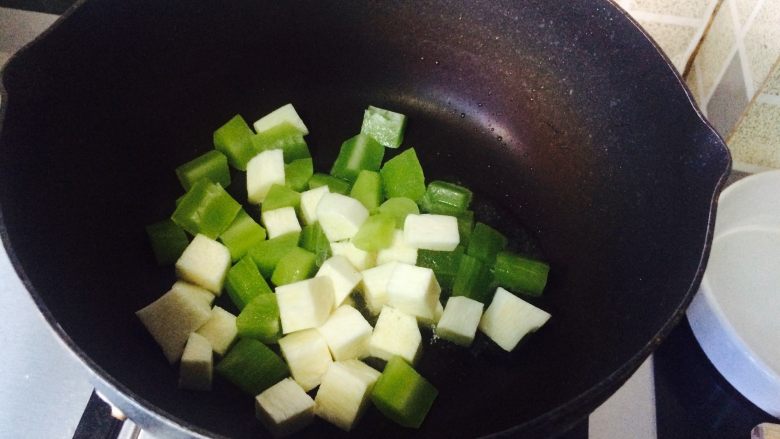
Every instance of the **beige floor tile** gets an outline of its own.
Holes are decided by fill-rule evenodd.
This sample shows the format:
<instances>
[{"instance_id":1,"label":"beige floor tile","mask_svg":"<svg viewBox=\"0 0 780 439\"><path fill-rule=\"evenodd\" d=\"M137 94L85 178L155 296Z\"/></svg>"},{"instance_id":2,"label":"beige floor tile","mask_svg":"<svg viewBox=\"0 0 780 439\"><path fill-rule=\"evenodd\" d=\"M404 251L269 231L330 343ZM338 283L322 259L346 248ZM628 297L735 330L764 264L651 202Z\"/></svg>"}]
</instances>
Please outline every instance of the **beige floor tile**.
<instances>
[{"instance_id":1,"label":"beige floor tile","mask_svg":"<svg viewBox=\"0 0 780 439\"><path fill-rule=\"evenodd\" d=\"M755 88L758 89L770 73L771 69L780 57L780 0L767 0L753 22L744 37L744 44Z\"/></svg>"},{"instance_id":2,"label":"beige floor tile","mask_svg":"<svg viewBox=\"0 0 780 439\"><path fill-rule=\"evenodd\" d=\"M5 52L0 52L0 68L2 68L6 63L10 57L11 55L11 53Z\"/></svg>"},{"instance_id":3,"label":"beige floor tile","mask_svg":"<svg viewBox=\"0 0 780 439\"><path fill-rule=\"evenodd\" d=\"M758 0L734 0L738 13L737 19L741 28L744 27L750 15L758 3Z\"/></svg>"},{"instance_id":4,"label":"beige floor tile","mask_svg":"<svg viewBox=\"0 0 780 439\"><path fill-rule=\"evenodd\" d=\"M26 44L51 25L59 17L55 15L24 11L0 7L0 51L13 53Z\"/></svg>"},{"instance_id":5,"label":"beige floor tile","mask_svg":"<svg viewBox=\"0 0 780 439\"><path fill-rule=\"evenodd\" d=\"M726 7L720 7L713 21L709 31L705 37L700 48L697 56L697 60L702 87L701 92L705 98L711 93L715 86L719 75L724 68L735 46L736 38L730 8Z\"/></svg>"},{"instance_id":6,"label":"beige floor tile","mask_svg":"<svg viewBox=\"0 0 780 439\"><path fill-rule=\"evenodd\" d=\"M735 53L727 68L707 104L707 117L721 136L725 137L729 135L743 112L747 109L749 98L747 94L745 78L743 77L742 62L741 58L738 53Z\"/></svg>"},{"instance_id":7,"label":"beige floor tile","mask_svg":"<svg viewBox=\"0 0 780 439\"><path fill-rule=\"evenodd\" d=\"M699 82L698 74L698 70L694 62L685 79L688 87L690 89L694 99L697 103L697 104L701 105L701 93L699 87L698 80Z\"/></svg>"},{"instance_id":8,"label":"beige floor tile","mask_svg":"<svg viewBox=\"0 0 780 439\"><path fill-rule=\"evenodd\" d=\"M780 58L776 64L770 77L762 91L764 93L773 95L780 96Z\"/></svg>"},{"instance_id":9,"label":"beige floor tile","mask_svg":"<svg viewBox=\"0 0 780 439\"><path fill-rule=\"evenodd\" d=\"M773 105L757 102L751 108L728 141L734 160L760 166L780 168L780 106Z\"/></svg>"},{"instance_id":10,"label":"beige floor tile","mask_svg":"<svg viewBox=\"0 0 780 439\"><path fill-rule=\"evenodd\" d=\"M635 9L646 12L667 15L680 16L694 18L704 18L708 6L709 0L635 0Z\"/></svg>"}]
</instances>

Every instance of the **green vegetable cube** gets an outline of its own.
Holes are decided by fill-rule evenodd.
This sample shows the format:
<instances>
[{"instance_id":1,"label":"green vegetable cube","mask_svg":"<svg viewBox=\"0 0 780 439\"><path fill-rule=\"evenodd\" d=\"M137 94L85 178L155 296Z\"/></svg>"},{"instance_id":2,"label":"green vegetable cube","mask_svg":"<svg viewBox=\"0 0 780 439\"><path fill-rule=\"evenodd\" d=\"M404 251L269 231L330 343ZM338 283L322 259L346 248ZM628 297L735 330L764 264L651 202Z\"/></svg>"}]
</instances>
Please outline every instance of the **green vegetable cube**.
<instances>
[{"instance_id":1,"label":"green vegetable cube","mask_svg":"<svg viewBox=\"0 0 780 439\"><path fill-rule=\"evenodd\" d=\"M453 287L454 281L459 269L461 256L465 253L463 246L459 246L453 251L446 252L444 251L418 250L417 263L418 266L425 267L432 269L441 287L448 290Z\"/></svg>"},{"instance_id":2,"label":"green vegetable cube","mask_svg":"<svg viewBox=\"0 0 780 439\"><path fill-rule=\"evenodd\" d=\"M405 197L417 202L422 198L426 191L424 174L414 148L410 148L386 162L381 169L380 173L382 178L385 196L388 198L399 197Z\"/></svg>"},{"instance_id":3,"label":"green vegetable cube","mask_svg":"<svg viewBox=\"0 0 780 439\"><path fill-rule=\"evenodd\" d=\"M228 272L225 286L229 296L238 309L241 310L253 299L259 295L273 293L265 280L261 275L251 257L246 256L233 266Z\"/></svg>"},{"instance_id":4,"label":"green vegetable cube","mask_svg":"<svg viewBox=\"0 0 780 439\"><path fill-rule=\"evenodd\" d=\"M473 232L475 220L474 219L474 212L470 210L467 210L457 216L458 220L458 225L460 240L460 244L464 245L468 245L470 239Z\"/></svg>"},{"instance_id":5,"label":"green vegetable cube","mask_svg":"<svg viewBox=\"0 0 780 439\"><path fill-rule=\"evenodd\" d=\"M147 225L146 230L156 260L159 265L166 265L174 263L177 260L189 243L188 239L184 230L177 225L172 220L168 219L148 226Z\"/></svg>"},{"instance_id":6,"label":"green vegetable cube","mask_svg":"<svg viewBox=\"0 0 780 439\"><path fill-rule=\"evenodd\" d=\"M372 106L365 110L361 129L361 133L368 135L384 146L392 148L398 148L402 142L406 124L406 116L400 113Z\"/></svg>"},{"instance_id":7,"label":"green vegetable cube","mask_svg":"<svg viewBox=\"0 0 780 439\"><path fill-rule=\"evenodd\" d=\"M299 247L294 247L283 256L279 260L273 272L271 279L272 283L277 286L284 285L307 279L314 274L316 267L316 255Z\"/></svg>"},{"instance_id":8,"label":"green vegetable cube","mask_svg":"<svg viewBox=\"0 0 780 439\"><path fill-rule=\"evenodd\" d=\"M192 235L202 234L210 238L215 239L225 230L229 227L241 209L241 205L228 194L218 183L214 183L208 180L200 180L192 186L175 210L171 217L174 222Z\"/></svg>"},{"instance_id":9,"label":"green vegetable cube","mask_svg":"<svg viewBox=\"0 0 780 439\"><path fill-rule=\"evenodd\" d=\"M256 339L264 343L276 343L281 336L281 329L278 303L275 294L261 294L249 301L238 316L236 320L237 331L240 338L251 338Z\"/></svg>"},{"instance_id":10,"label":"green vegetable cube","mask_svg":"<svg viewBox=\"0 0 780 439\"><path fill-rule=\"evenodd\" d=\"M261 206L261 212L269 211L285 207L292 207L297 210L300 205L300 196L301 194L285 186L274 184L271 187L266 197Z\"/></svg>"},{"instance_id":11,"label":"green vegetable cube","mask_svg":"<svg viewBox=\"0 0 780 439\"><path fill-rule=\"evenodd\" d=\"M381 178L379 172L361 170L350 192L350 196L358 200L370 211L375 211L383 200L383 192Z\"/></svg>"},{"instance_id":12,"label":"green vegetable cube","mask_svg":"<svg viewBox=\"0 0 780 439\"><path fill-rule=\"evenodd\" d=\"M534 296L540 296L545 288L550 267L546 263L508 252L499 252L496 257L493 273L497 283L512 291L524 292Z\"/></svg>"},{"instance_id":13,"label":"green vegetable cube","mask_svg":"<svg viewBox=\"0 0 780 439\"><path fill-rule=\"evenodd\" d=\"M357 248L368 252L372 252L387 248L392 245L395 228L395 222L394 218L388 215L378 214L369 217L365 220L354 237L352 238L352 242Z\"/></svg>"},{"instance_id":14,"label":"green vegetable cube","mask_svg":"<svg viewBox=\"0 0 780 439\"><path fill-rule=\"evenodd\" d=\"M260 151L253 147L251 139L254 134L241 115L236 115L213 133L213 142L216 149L226 155L230 163L234 168L245 171L248 161Z\"/></svg>"},{"instance_id":15,"label":"green vegetable cube","mask_svg":"<svg viewBox=\"0 0 780 439\"><path fill-rule=\"evenodd\" d=\"M452 296L465 296L485 304L489 303L491 298L491 289L493 285L493 278L488 267L478 259L468 254L462 254L460 258L458 269L453 281L452 292Z\"/></svg>"},{"instance_id":16,"label":"green vegetable cube","mask_svg":"<svg viewBox=\"0 0 780 439\"><path fill-rule=\"evenodd\" d=\"M251 248L264 241L266 237L266 230L247 214L245 210L241 209L229 227L219 236L219 240L230 250L232 261L234 262L242 258Z\"/></svg>"},{"instance_id":17,"label":"green vegetable cube","mask_svg":"<svg viewBox=\"0 0 780 439\"><path fill-rule=\"evenodd\" d=\"M230 173L226 156L218 151L212 150L176 168L175 172L182 186L185 190L189 190L192 185L199 180L204 178L221 185L226 188L231 182Z\"/></svg>"},{"instance_id":18,"label":"green vegetable cube","mask_svg":"<svg viewBox=\"0 0 780 439\"><path fill-rule=\"evenodd\" d=\"M389 360L382 374L374 386L371 394L371 398L376 407L387 417L402 426L416 428L420 427L438 394L437 389L418 373L405 361L400 357L396 356Z\"/></svg>"},{"instance_id":19,"label":"green vegetable cube","mask_svg":"<svg viewBox=\"0 0 780 439\"><path fill-rule=\"evenodd\" d=\"M215 367L216 373L229 381L245 392L254 396L262 392L266 389L289 375L288 368L282 359L270 349L258 340L245 338L238 341L222 360Z\"/></svg>"},{"instance_id":20,"label":"green vegetable cube","mask_svg":"<svg viewBox=\"0 0 780 439\"><path fill-rule=\"evenodd\" d=\"M285 163L290 163L295 160L312 157L301 132L292 123L284 122L251 137L251 142L255 150L259 152L276 149L282 149Z\"/></svg>"},{"instance_id":21,"label":"green vegetable cube","mask_svg":"<svg viewBox=\"0 0 780 439\"><path fill-rule=\"evenodd\" d=\"M301 192L305 191L308 187L308 182L313 174L313 160L310 158L304 158L291 161L290 163L285 165L285 185L294 191Z\"/></svg>"},{"instance_id":22,"label":"green vegetable cube","mask_svg":"<svg viewBox=\"0 0 780 439\"><path fill-rule=\"evenodd\" d=\"M391 198L387 200L378 207L378 213L385 214L392 216L395 220L395 227L398 229L403 229L405 221L407 215L412 214L419 214L420 212L416 203L411 199L403 197L397 197L395 198Z\"/></svg>"},{"instance_id":23,"label":"green vegetable cube","mask_svg":"<svg viewBox=\"0 0 780 439\"><path fill-rule=\"evenodd\" d=\"M497 253L503 250L507 244L507 240L505 236L493 228L481 222L477 222L470 238L466 253L478 259L488 265L492 265L495 260Z\"/></svg>"},{"instance_id":24,"label":"green vegetable cube","mask_svg":"<svg viewBox=\"0 0 780 439\"><path fill-rule=\"evenodd\" d=\"M451 183L440 181L433 181L428 186L426 192L421 201L422 210L430 213L456 216L462 213L468 209L472 199L472 192L467 188Z\"/></svg>"},{"instance_id":25,"label":"green vegetable cube","mask_svg":"<svg viewBox=\"0 0 780 439\"><path fill-rule=\"evenodd\" d=\"M324 261L330 257L331 253L331 245L318 222L314 222L314 223L304 226L301 233L300 242L301 247L316 255L315 263L317 267L320 267Z\"/></svg>"},{"instance_id":26,"label":"green vegetable cube","mask_svg":"<svg viewBox=\"0 0 780 439\"><path fill-rule=\"evenodd\" d=\"M262 242L249 251L249 255L255 263L263 276L267 278L271 277L278 262L284 255L298 245L300 236L300 232L293 232Z\"/></svg>"},{"instance_id":27,"label":"green vegetable cube","mask_svg":"<svg viewBox=\"0 0 780 439\"><path fill-rule=\"evenodd\" d=\"M384 147L372 138L364 134L359 134L344 142L341 147L339 154L330 172L334 176L352 182L356 180L361 170L379 171L384 155Z\"/></svg>"},{"instance_id":28,"label":"green vegetable cube","mask_svg":"<svg viewBox=\"0 0 780 439\"><path fill-rule=\"evenodd\" d=\"M328 186L330 192L337 193L345 195L349 195L351 183L336 177L326 174L314 173L308 182L309 189L314 189L323 186Z\"/></svg>"}]
</instances>

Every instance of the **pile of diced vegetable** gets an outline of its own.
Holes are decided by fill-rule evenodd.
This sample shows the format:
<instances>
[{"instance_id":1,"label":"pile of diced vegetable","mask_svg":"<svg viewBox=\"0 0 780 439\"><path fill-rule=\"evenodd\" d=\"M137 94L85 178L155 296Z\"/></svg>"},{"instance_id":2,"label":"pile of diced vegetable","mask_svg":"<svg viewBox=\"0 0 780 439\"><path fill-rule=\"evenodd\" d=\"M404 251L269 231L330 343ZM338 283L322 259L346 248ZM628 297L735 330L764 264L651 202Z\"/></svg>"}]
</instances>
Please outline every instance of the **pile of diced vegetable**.
<instances>
[{"instance_id":1,"label":"pile of diced vegetable","mask_svg":"<svg viewBox=\"0 0 780 439\"><path fill-rule=\"evenodd\" d=\"M308 130L290 103L254 122L254 132L239 114L214 132L214 149L175 169L186 194L179 198L170 219L146 227L154 253L160 265L174 264L179 280L160 298L136 313L172 365L180 360L180 388L210 390L213 371L256 399L256 416L277 436L293 433L309 424L315 415L349 432L370 402L385 416L405 427L420 427L439 392L413 368L422 353L421 325L432 326L435 336L465 347L471 346L478 329L508 352L527 334L541 327L551 315L521 299L518 295L539 296L545 288L549 265L506 250L507 240L501 232L474 219L471 190L443 180L426 183L416 151L410 147L384 162L385 149L401 146L406 123L405 115L371 106L365 111L361 133L344 142L329 174L315 173L305 136ZM224 189L231 184L231 167L246 172L247 204L243 206ZM235 307L238 315L212 303L224 290ZM387 362L381 372L362 361L370 356Z\"/></svg>"}]
</instances>

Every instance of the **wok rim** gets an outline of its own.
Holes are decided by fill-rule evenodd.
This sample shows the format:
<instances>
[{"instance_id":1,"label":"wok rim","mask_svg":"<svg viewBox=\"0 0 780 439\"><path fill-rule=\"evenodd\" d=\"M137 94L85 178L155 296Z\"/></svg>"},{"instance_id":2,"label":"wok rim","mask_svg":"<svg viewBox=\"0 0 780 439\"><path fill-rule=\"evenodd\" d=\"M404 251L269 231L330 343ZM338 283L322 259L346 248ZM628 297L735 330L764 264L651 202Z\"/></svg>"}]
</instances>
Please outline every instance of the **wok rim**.
<instances>
[{"instance_id":1,"label":"wok rim","mask_svg":"<svg viewBox=\"0 0 780 439\"><path fill-rule=\"evenodd\" d=\"M683 317L702 281L712 245L718 198L732 169L732 158L725 142L700 110L687 85L669 59L652 37L624 10L613 0L600 0L619 12L645 39L653 47L672 74L676 83L685 94L689 104L689 109L694 111L699 120L690 128L690 132L701 130L714 135L714 141L708 142L713 151L725 157L724 166L711 191L705 235L696 273L678 306L647 344L620 367L598 383L559 406L532 419L504 430L491 433L487 437L529 433L542 425L555 425L555 421L569 421L568 429L585 418L600 404L607 400L639 367L673 330ZM2 204L0 204L0 239L17 276L58 340L84 365L93 379L92 383L101 397L124 412L132 421L143 428L155 426L149 422L155 422L190 436L203 437L222 437L171 414L140 396L108 373L86 354L62 328L30 281L10 241L4 217ZM0 72L0 133L4 124L9 95L5 82L5 70L15 59L52 33L76 11L91 0L78 0L47 29L12 55ZM581 415L576 414L584 409L588 409Z\"/></svg>"}]
</instances>

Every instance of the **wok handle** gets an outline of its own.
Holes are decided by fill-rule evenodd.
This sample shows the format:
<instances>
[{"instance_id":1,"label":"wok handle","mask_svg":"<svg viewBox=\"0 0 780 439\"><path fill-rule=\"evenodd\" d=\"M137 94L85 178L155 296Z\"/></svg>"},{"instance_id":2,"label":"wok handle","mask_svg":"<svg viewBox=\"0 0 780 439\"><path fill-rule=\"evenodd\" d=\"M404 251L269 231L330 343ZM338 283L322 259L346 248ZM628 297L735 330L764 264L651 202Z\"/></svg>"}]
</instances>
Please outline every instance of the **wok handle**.
<instances>
[{"instance_id":1,"label":"wok handle","mask_svg":"<svg viewBox=\"0 0 780 439\"><path fill-rule=\"evenodd\" d=\"M93 390L92 393L73 436L74 439L93 439L97 438L106 439L117 439L123 429L124 420L118 417L111 405L106 402ZM133 437L127 435L122 437Z\"/></svg>"}]
</instances>

